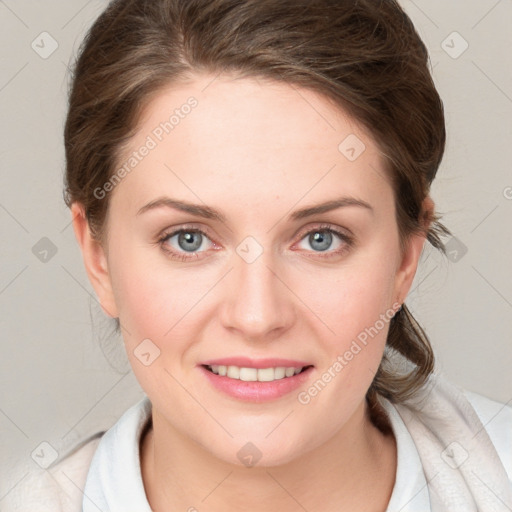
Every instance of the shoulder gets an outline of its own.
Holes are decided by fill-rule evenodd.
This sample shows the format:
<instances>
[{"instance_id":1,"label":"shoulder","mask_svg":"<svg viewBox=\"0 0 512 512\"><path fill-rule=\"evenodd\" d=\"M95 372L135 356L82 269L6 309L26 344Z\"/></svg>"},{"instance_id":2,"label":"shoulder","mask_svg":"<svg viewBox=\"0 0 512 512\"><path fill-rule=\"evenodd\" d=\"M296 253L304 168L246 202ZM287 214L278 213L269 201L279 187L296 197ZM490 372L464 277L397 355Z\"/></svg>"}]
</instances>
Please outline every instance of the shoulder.
<instances>
[{"instance_id":1,"label":"shoulder","mask_svg":"<svg viewBox=\"0 0 512 512\"><path fill-rule=\"evenodd\" d=\"M34 465L23 469L25 475L19 483L13 488L2 502L2 510L6 512L25 512L29 510L33 512L82 512L83 490L92 458L104 432L99 432L75 446L72 450L45 470Z\"/></svg>"},{"instance_id":2,"label":"shoulder","mask_svg":"<svg viewBox=\"0 0 512 512\"><path fill-rule=\"evenodd\" d=\"M488 398L480 394L463 389L463 392L477 414L482 424L489 436L504 466L510 480L512 481L512 407L509 402L505 404Z\"/></svg>"}]
</instances>

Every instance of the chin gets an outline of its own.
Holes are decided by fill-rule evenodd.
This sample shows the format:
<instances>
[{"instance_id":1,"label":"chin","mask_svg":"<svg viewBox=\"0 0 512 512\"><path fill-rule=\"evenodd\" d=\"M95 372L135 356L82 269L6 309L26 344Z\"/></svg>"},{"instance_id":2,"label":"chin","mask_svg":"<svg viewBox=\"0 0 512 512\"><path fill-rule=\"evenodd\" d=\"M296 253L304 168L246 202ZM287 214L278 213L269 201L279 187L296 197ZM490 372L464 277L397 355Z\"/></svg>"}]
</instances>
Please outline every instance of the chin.
<instances>
[{"instance_id":1,"label":"chin","mask_svg":"<svg viewBox=\"0 0 512 512\"><path fill-rule=\"evenodd\" d=\"M217 449L211 452L213 456L226 463L238 466L241 468L266 468L283 466L292 462L304 454L304 446L297 440L293 441L290 436L286 436L286 439L278 437L272 440L261 438L255 436L252 441L248 439L241 440L235 439L221 447L221 451ZM206 448L211 450L211 446Z\"/></svg>"}]
</instances>

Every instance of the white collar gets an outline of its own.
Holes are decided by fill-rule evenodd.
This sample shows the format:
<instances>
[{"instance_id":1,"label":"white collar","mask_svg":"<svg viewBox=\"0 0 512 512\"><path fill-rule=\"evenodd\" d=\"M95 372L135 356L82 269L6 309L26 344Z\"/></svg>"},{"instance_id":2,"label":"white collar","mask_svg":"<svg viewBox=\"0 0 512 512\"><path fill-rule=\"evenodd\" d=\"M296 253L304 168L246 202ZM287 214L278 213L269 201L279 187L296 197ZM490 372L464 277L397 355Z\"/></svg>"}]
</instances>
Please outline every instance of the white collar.
<instances>
[{"instance_id":1,"label":"white collar","mask_svg":"<svg viewBox=\"0 0 512 512\"><path fill-rule=\"evenodd\" d=\"M84 490L83 504L82 512L98 512L98 510L113 512L125 512L129 511L144 512L152 512L146 497L140 466L139 443L142 432L151 415L151 402L147 396L125 412L119 420L103 436L97 448L90 465Z\"/></svg>"}]
</instances>

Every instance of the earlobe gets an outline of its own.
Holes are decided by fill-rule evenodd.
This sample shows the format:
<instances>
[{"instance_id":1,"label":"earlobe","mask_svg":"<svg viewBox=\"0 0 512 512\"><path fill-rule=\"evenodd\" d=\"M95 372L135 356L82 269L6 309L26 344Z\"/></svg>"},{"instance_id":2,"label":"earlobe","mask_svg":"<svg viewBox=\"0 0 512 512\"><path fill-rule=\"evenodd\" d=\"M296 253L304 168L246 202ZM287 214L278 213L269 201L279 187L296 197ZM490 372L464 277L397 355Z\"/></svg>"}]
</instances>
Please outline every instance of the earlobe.
<instances>
[{"instance_id":1,"label":"earlobe","mask_svg":"<svg viewBox=\"0 0 512 512\"><path fill-rule=\"evenodd\" d=\"M93 237L90 228L83 206L78 203L73 203L71 210L73 227L76 239L81 249L84 265L90 281L96 293L99 302L105 314L113 318L118 318L118 313L114 298L107 260L104 249L98 240Z\"/></svg>"}]
</instances>

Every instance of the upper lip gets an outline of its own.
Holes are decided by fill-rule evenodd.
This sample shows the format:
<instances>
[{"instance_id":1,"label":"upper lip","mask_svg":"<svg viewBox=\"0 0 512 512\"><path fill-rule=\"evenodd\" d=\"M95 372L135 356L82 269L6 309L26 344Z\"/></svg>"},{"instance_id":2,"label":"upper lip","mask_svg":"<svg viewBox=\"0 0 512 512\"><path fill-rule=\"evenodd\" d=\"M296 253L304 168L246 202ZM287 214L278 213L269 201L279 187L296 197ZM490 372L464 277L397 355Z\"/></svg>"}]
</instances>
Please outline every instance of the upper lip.
<instances>
[{"instance_id":1,"label":"upper lip","mask_svg":"<svg viewBox=\"0 0 512 512\"><path fill-rule=\"evenodd\" d=\"M251 368L261 369L275 367L287 367L302 368L306 366L313 366L307 362L289 359L275 358L270 358L252 359L247 357L238 356L234 357L231 357L207 360L199 364L209 366L215 365L232 366Z\"/></svg>"}]
</instances>

